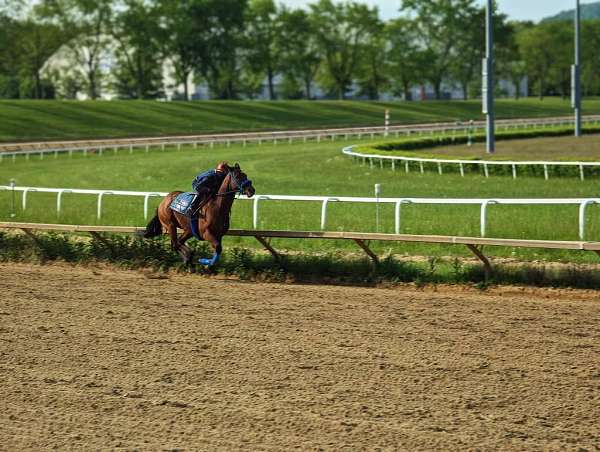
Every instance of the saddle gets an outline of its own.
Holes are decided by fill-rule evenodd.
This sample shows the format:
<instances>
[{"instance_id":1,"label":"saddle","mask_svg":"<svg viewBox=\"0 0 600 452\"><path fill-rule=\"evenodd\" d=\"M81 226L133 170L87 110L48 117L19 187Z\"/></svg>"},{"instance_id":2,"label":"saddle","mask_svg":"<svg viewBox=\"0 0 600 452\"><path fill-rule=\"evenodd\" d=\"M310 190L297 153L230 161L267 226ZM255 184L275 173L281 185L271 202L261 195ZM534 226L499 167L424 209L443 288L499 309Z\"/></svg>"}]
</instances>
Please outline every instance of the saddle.
<instances>
[{"instance_id":1,"label":"saddle","mask_svg":"<svg viewBox=\"0 0 600 452\"><path fill-rule=\"evenodd\" d=\"M203 205L208 201L209 197L202 198L197 192L185 192L177 196L171 203L169 207L173 210L188 217L190 222L191 231L195 238L199 240L204 240L198 229L198 222L199 212Z\"/></svg>"},{"instance_id":2,"label":"saddle","mask_svg":"<svg viewBox=\"0 0 600 452\"><path fill-rule=\"evenodd\" d=\"M192 192L187 192L179 194L171 203L169 207L173 210L181 214L191 217L194 212L196 204L197 198L199 197L198 193Z\"/></svg>"}]
</instances>

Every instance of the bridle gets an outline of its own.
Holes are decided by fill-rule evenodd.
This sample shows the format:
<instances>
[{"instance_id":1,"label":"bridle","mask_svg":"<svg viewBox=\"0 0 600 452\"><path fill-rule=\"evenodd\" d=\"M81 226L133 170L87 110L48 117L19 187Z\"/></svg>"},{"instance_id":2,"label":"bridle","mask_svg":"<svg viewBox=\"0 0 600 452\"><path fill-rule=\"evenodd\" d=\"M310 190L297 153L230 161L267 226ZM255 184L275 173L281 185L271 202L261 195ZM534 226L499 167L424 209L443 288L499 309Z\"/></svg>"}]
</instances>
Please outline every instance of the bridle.
<instances>
[{"instance_id":1,"label":"bridle","mask_svg":"<svg viewBox=\"0 0 600 452\"><path fill-rule=\"evenodd\" d=\"M233 193L241 195L246 187L251 184L251 180L247 179L240 183L235 175L235 171L230 169L228 173L231 179L238 188L234 190L230 190L220 194L216 194L217 197L224 196L228 195Z\"/></svg>"}]
</instances>

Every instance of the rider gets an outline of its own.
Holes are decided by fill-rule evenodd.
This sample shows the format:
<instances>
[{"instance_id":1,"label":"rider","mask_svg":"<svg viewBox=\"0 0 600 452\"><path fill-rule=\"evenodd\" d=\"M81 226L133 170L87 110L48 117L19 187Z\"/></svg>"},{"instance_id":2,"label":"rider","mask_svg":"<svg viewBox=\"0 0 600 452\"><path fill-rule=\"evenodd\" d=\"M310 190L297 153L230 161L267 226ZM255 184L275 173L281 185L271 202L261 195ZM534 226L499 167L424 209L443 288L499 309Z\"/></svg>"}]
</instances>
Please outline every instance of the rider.
<instances>
[{"instance_id":1,"label":"rider","mask_svg":"<svg viewBox=\"0 0 600 452\"><path fill-rule=\"evenodd\" d=\"M228 167L226 162L219 162L215 169L210 169L198 175L192 182L192 189L197 192L199 196L197 197L193 207L190 211L194 212L199 204L205 199L217 192L226 175L227 169Z\"/></svg>"}]
</instances>

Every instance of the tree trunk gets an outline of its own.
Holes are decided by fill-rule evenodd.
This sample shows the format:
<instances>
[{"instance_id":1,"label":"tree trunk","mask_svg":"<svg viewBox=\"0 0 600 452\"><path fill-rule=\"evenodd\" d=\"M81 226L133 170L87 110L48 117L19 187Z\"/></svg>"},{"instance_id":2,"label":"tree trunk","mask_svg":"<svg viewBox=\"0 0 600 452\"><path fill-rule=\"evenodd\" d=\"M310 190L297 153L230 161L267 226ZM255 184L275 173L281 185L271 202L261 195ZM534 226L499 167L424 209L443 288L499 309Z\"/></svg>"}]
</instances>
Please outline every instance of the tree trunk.
<instances>
[{"instance_id":1,"label":"tree trunk","mask_svg":"<svg viewBox=\"0 0 600 452\"><path fill-rule=\"evenodd\" d=\"M404 100L407 101L412 100L412 97L410 91L410 87L408 82L404 82L403 84Z\"/></svg>"},{"instance_id":2,"label":"tree trunk","mask_svg":"<svg viewBox=\"0 0 600 452\"><path fill-rule=\"evenodd\" d=\"M143 73L142 68L141 57L138 52L137 58L136 83L137 99L142 99L144 94L143 85Z\"/></svg>"},{"instance_id":3,"label":"tree trunk","mask_svg":"<svg viewBox=\"0 0 600 452\"><path fill-rule=\"evenodd\" d=\"M541 102L544 98L544 82L543 78L540 78L540 82L539 99Z\"/></svg>"},{"instance_id":4,"label":"tree trunk","mask_svg":"<svg viewBox=\"0 0 600 452\"><path fill-rule=\"evenodd\" d=\"M229 76L227 83L227 98L231 100L232 99L234 99L234 95L233 82L231 78Z\"/></svg>"},{"instance_id":5,"label":"tree trunk","mask_svg":"<svg viewBox=\"0 0 600 452\"><path fill-rule=\"evenodd\" d=\"M307 100L310 100L311 98L311 81L309 78L305 78L305 92Z\"/></svg>"},{"instance_id":6,"label":"tree trunk","mask_svg":"<svg viewBox=\"0 0 600 452\"><path fill-rule=\"evenodd\" d=\"M273 81L274 76L273 71L273 70L269 64L269 66L267 72L268 83L269 95L270 100L275 100L275 95Z\"/></svg>"},{"instance_id":7,"label":"tree trunk","mask_svg":"<svg viewBox=\"0 0 600 452\"><path fill-rule=\"evenodd\" d=\"M40 75L39 70L35 72L35 93L36 99L41 99L42 97L42 91Z\"/></svg>"},{"instance_id":8,"label":"tree trunk","mask_svg":"<svg viewBox=\"0 0 600 452\"><path fill-rule=\"evenodd\" d=\"M184 72L183 82L184 84L184 99L185 101L189 101L189 95L188 84L189 72Z\"/></svg>"},{"instance_id":9,"label":"tree trunk","mask_svg":"<svg viewBox=\"0 0 600 452\"><path fill-rule=\"evenodd\" d=\"M441 100L441 81L435 81L434 84L434 89L436 100Z\"/></svg>"},{"instance_id":10,"label":"tree trunk","mask_svg":"<svg viewBox=\"0 0 600 452\"><path fill-rule=\"evenodd\" d=\"M468 100L468 82L463 82L462 85L463 96L463 100Z\"/></svg>"},{"instance_id":11,"label":"tree trunk","mask_svg":"<svg viewBox=\"0 0 600 452\"><path fill-rule=\"evenodd\" d=\"M89 85L88 94L91 100L96 100L98 96L97 92L95 72L93 70L89 70L88 73L88 79Z\"/></svg>"}]
</instances>

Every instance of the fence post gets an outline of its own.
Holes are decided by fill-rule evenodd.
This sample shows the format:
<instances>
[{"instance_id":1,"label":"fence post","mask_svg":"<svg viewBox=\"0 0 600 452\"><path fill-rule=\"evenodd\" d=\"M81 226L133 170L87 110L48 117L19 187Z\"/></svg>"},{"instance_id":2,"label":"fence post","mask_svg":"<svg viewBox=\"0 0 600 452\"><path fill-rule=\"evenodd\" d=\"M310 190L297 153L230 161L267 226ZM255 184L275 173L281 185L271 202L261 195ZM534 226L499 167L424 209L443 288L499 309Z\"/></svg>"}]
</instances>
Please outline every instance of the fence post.
<instances>
[{"instance_id":1,"label":"fence post","mask_svg":"<svg viewBox=\"0 0 600 452\"><path fill-rule=\"evenodd\" d=\"M459 164L461 177L464 177L465 175L464 170L464 166L462 162Z\"/></svg>"},{"instance_id":2,"label":"fence post","mask_svg":"<svg viewBox=\"0 0 600 452\"><path fill-rule=\"evenodd\" d=\"M395 233L397 234L401 234L401 205L404 204L410 204L411 202L412 201L404 200L400 200L395 203Z\"/></svg>"},{"instance_id":3,"label":"fence post","mask_svg":"<svg viewBox=\"0 0 600 452\"><path fill-rule=\"evenodd\" d=\"M481 206L480 223L480 233L481 237L485 237L486 235L487 217L487 209L488 205L493 204L497 204L497 201L491 200L487 200L483 202L482 202Z\"/></svg>"},{"instance_id":4,"label":"fence post","mask_svg":"<svg viewBox=\"0 0 600 452\"><path fill-rule=\"evenodd\" d=\"M259 213L258 206L260 200L263 199L269 199L268 197L264 196L258 196L254 198L253 207L253 228L256 229L258 228Z\"/></svg>"},{"instance_id":5,"label":"fence post","mask_svg":"<svg viewBox=\"0 0 600 452\"><path fill-rule=\"evenodd\" d=\"M548 166L545 163L544 166L544 174L545 180L548 180L549 178Z\"/></svg>"},{"instance_id":6,"label":"fence post","mask_svg":"<svg viewBox=\"0 0 600 452\"><path fill-rule=\"evenodd\" d=\"M156 193L149 193L144 196L144 219L147 220L148 216L149 198L155 196L161 196L160 194Z\"/></svg>"},{"instance_id":7,"label":"fence post","mask_svg":"<svg viewBox=\"0 0 600 452\"><path fill-rule=\"evenodd\" d=\"M25 211L27 206L27 196L29 192L34 192L38 191L34 188L26 188L23 190L22 201L22 210Z\"/></svg>"},{"instance_id":8,"label":"fence post","mask_svg":"<svg viewBox=\"0 0 600 452\"><path fill-rule=\"evenodd\" d=\"M113 194L113 192L108 191L104 191L100 193L99 193L98 197L97 206L97 219L101 219L102 209L102 200L104 195Z\"/></svg>"},{"instance_id":9,"label":"fence post","mask_svg":"<svg viewBox=\"0 0 600 452\"><path fill-rule=\"evenodd\" d=\"M580 177L581 181L584 181L585 180L584 167L583 165L580 165Z\"/></svg>"},{"instance_id":10,"label":"fence post","mask_svg":"<svg viewBox=\"0 0 600 452\"><path fill-rule=\"evenodd\" d=\"M325 230L327 217L327 206L330 201L332 202L339 201L335 198L328 198L323 201L322 205L321 214L321 230Z\"/></svg>"},{"instance_id":11,"label":"fence post","mask_svg":"<svg viewBox=\"0 0 600 452\"><path fill-rule=\"evenodd\" d=\"M64 190L60 190L57 194L56 208L57 210L57 217L60 217L61 209L62 195L65 193L72 193L72 191L68 189L62 189Z\"/></svg>"},{"instance_id":12,"label":"fence post","mask_svg":"<svg viewBox=\"0 0 600 452\"><path fill-rule=\"evenodd\" d=\"M598 204L598 202L594 200L586 200L580 204L579 213L579 237L581 241L585 240L585 229L586 211L588 206L592 204Z\"/></svg>"},{"instance_id":13,"label":"fence post","mask_svg":"<svg viewBox=\"0 0 600 452\"><path fill-rule=\"evenodd\" d=\"M516 179L517 177L517 175L516 164L512 164L512 169L513 179Z\"/></svg>"}]
</instances>

